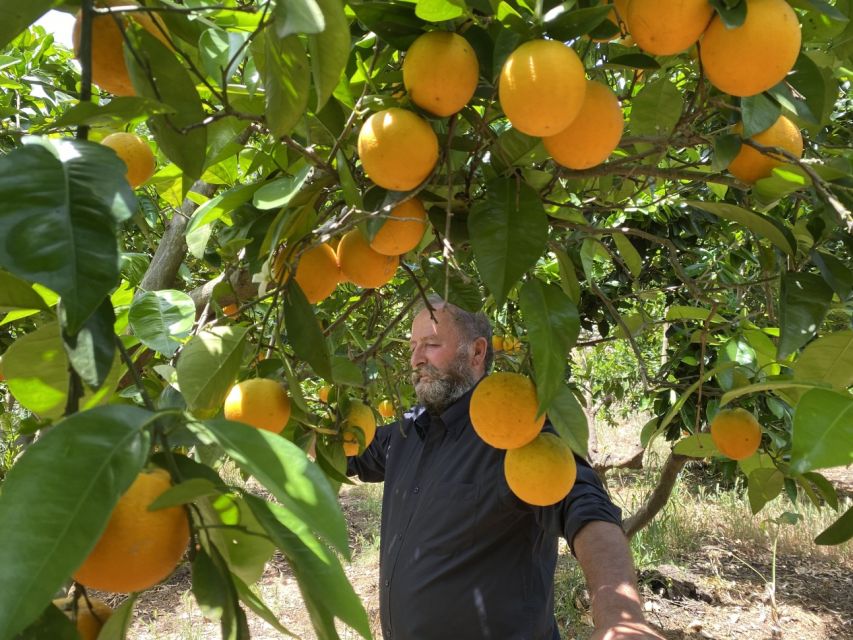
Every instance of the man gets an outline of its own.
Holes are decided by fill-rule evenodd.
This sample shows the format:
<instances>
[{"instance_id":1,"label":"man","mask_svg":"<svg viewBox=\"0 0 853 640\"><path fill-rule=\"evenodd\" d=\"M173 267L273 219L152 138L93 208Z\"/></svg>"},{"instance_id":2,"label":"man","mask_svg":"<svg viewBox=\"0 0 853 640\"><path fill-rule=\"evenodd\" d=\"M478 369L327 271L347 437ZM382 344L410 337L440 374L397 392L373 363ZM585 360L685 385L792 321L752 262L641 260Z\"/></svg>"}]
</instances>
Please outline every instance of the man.
<instances>
[{"instance_id":1,"label":"man","mask_svg":"<svg viewBox=\"0 0 853 640\"><path fill-rule=\"evenodd\" d=\"M348 473L368 482L384 481L380 550L380 610L384 640L556 640L560 638L553 612L553 583L559 535L567 539L585 574L591 596L596 640L661 638L644 621L628 544L620 526L620 512L610 501L592 469L579 458L577 482L567 498L552 507L534 507L521 502L511 493L503 474L504 451L489 446L475 434L467 413L471 394L478 381L489 371L493 358L490 326L484 314L471 314L448 303L430 299L433 308L420 311L413 321L410 345L413 383L420 406L401 422L382 427L362 455L348 459Z\"/></svg>"}]
</instances>

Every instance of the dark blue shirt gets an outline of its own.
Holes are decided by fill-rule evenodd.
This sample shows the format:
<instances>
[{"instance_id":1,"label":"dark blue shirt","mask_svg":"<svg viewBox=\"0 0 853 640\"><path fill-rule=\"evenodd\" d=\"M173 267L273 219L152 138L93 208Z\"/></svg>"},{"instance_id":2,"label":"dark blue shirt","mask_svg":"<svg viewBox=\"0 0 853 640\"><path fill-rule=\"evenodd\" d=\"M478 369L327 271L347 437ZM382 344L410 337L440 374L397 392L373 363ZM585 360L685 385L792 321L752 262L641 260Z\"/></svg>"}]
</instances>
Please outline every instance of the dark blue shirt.
<instances>
[{"instance_id":1,"label":"dark blue shirt","mask_svg":"<svg viewBox=\"0 0 853 640\"><path fill-rule=\"evenodd\" d=\"M594 471L579 456L577 480L567 498L551 507L535 507L519 501L509 489L503 473L504 451L489 446L476 435L469 418L470 392L439 416L431 416L420 407L401 421L378 429L374 440L361 456L348 459L348 473L368 482L385 481L380 532L380 613L384 640L481 640L558 640L559 636L553 612L553 585L559 535L571 544L578 531L588 522L598 520L620 524L620 511L609 499Z\"/></svg>"}]
</instances>

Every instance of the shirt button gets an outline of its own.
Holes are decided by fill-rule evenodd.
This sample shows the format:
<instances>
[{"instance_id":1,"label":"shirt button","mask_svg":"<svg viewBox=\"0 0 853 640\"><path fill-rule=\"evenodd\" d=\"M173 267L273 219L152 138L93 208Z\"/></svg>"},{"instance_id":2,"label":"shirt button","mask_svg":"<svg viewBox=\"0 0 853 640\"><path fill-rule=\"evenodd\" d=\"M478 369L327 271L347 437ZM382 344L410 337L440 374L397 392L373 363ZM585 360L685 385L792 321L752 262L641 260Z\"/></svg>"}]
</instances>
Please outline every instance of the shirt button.
<instances>
[{"instance_id":1,"label":"shirt button","mask_svg":"<svg viewBox=\"0 0 853 640\"><path fill-rule=\"evenodd\" d=\"M390 583L389 580L386 579L384 582L384 584L387 588L388 587Z\"/></svg>"},{"instance_id":2,"label":"shirt button","mask_svg":"<svg viewBox=\"0 0 853 640\"><path fill-rule=\"evenodd\" d=\"M413 493L418 494L419 492L419 487L416 486L413 490Z\"/></svg>"}]
</instances>

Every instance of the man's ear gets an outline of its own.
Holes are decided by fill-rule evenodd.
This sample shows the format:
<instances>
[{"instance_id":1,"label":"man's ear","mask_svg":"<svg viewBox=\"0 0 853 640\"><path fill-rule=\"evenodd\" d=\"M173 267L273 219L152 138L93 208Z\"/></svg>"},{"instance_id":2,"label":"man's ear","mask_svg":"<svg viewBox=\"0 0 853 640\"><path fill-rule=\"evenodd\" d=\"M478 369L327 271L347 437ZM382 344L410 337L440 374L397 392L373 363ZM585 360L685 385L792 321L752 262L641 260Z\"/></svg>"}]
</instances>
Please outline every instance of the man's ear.
<instances>
[{"instance_id":1,"label":"man's ear","mask_svg":"<svg viewBox=\"0 0 853 640\"><path fill-rule=\"evenodd\" d=\"M483 337L479 337L471 344L473 345L472 356L472 362L473 366L479 368L484 367L487 349L487 340Z\"/></svg>"}]
</instances>

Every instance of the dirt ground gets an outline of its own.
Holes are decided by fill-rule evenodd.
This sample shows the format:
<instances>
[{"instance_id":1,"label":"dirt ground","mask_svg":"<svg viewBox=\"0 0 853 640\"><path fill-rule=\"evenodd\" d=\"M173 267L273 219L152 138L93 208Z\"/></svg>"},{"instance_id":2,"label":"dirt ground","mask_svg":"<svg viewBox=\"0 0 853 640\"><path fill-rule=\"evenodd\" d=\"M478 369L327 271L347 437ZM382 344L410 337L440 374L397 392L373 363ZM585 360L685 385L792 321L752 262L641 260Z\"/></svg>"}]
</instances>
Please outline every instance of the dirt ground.
<instances>
[{"instance_id":1,"label":"dirt ground","mask_svg":"<svg viewBox=\"0 0 853 640\"><path fill-rule=\"evenodd\" d=\"M754 542L715 538L711 522L698 550L676 562L641 572L640 577L648 620L659 627L667 639L755 639L838 640L853 639L853 566L843 565L812 555L805 557L781 553L777 556L777 593L772 594L764 578L771 575L770 556L766 549L756 548ZM205 640L220 637L217 623L203 618L191 599L189 568L182 566L170 580L140 596L129 637L135 640ZM363 511L363 503L351 497L345 488L340 498L350 526L350 536L355 560L345 568L349 578L365 605L377 639L382 637L379 629L377 545L374 534L377 529L377 514ZM276 554L259 583L262 595L287 629L307 640L315 637L300 597L298 587L285 560ZM282 637L265 623L250 613L251 637L264 640ZM587 638L591 632L587 611L574 629L564 631L564 638ZM582 612L587 605L585 592L575 593L575 604ZM359 636L352 631L341 627L341 638L353 640ZM560 563L573 563L570 553L564 550ZM853 478L853 470L841 470L845 482Z\"/></svg>"}]
</instances>

